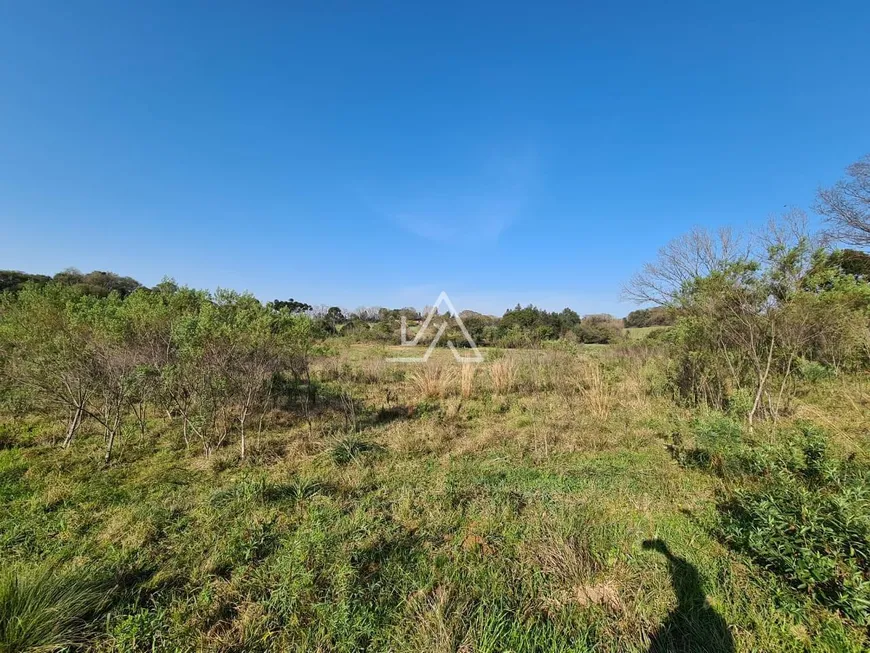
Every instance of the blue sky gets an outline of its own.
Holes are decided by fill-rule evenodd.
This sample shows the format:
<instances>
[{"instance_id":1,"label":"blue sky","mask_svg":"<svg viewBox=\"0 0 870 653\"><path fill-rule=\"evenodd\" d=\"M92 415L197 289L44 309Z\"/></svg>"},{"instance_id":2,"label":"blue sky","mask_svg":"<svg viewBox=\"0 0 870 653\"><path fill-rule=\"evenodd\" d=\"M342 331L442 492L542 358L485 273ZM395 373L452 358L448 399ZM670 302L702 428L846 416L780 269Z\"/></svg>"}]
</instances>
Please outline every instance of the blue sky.
<instances>
[{"instance_id":1,"label":"blue sky","mask_svg":"<svg viewBox=\"0 0 870 653\"><path fill-rule=\"evenodd\" d=\"M65 267L114 270L153 285L166 274L195 287L248 289L264 299L293 297L317 304L424 306L445 289L458 307L498 313L518 302L623 315L634 307L618 299L622 283L665 242L695 226L752 225L791 206L810 206L816 187L838 180L844 167L870 150L870 2L638 3L608 3L148 2L0 2L0 267L51 274Z\"/></svg>"}]
</instances>

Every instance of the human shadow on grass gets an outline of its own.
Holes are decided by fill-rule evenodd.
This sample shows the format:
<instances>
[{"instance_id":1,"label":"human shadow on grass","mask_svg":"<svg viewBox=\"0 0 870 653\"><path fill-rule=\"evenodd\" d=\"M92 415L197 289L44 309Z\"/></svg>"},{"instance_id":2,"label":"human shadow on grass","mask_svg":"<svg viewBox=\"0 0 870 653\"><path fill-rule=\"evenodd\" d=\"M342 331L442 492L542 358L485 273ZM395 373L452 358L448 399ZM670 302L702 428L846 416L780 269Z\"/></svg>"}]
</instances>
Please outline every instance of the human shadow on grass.
<instances>
[{"instance_id":1,"label":"human shadow on grass","mask_svg":"<svg viewBox=\"0 0 870 653\"><path fill-rule=\"evenodd\" d=\"M643 541L643 548L660 552L665 556L668 562L672 585L678 600L678 606L671 611L666 619L652 637L649 653L692 652L702 651L712 653L734 653L735 649L734 642L726 622L708 602L702 587L701 578L696 568L684 559L673 554L663 540L658 539Z\"/></svg>"}]
</instances>

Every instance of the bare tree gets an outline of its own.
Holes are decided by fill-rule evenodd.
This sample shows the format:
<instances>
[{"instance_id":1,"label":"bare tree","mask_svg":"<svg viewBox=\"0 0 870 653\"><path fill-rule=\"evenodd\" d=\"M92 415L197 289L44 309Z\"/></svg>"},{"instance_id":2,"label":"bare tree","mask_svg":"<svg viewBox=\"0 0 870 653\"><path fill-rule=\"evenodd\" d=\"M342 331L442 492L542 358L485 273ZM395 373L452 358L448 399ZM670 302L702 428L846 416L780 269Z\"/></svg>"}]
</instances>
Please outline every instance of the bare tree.
<instances>
[{"instance_id":1,"label":"bare tree","mask_svg":"<svg viewBox=\"0 0 870 653\"><path fill-rule=\"evenodd\" d=\"M827 234L830 239L860 247L870 247L870 155L865 155L863 158L849 166L846 170L848 178L840 181L831 188L818 190L816 210L826 218L829 226Z\"/></svg>"},{"instance_id":2,"label":"bare tree","mask_svg":"<svg viewBox=\"0 0 870 653\"><path fill-rule=\"evenodd\" d=\"M671 306L677 303L687 285L698 279L724 270L733 263L747 259L749 249L728 229L720 229L716 234L696 227L688 233L670 242L660 249L657 261L645 264L642 270L632 278L623 290L623 294L626 298L642 303Z\"/></svg>"}]
</instances>

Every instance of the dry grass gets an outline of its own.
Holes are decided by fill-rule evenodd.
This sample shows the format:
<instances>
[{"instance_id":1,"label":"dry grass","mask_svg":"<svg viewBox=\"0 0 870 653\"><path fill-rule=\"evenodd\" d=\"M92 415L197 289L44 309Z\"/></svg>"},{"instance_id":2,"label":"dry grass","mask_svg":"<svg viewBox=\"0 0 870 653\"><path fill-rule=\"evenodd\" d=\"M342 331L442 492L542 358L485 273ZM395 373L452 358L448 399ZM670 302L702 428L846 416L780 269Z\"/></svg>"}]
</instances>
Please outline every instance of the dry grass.
<instances>
[{"instance_id":1,"label":"dry grass","mask_svg":"<svg viewBox=\"0 0 870 653\"><path fill-rule=\"evenodd\" d=\"M514 358L510 357L506 357L492 363L489 370L493 391L497 394L504 394L512 391L516 386L518 375L518 366Z\"/></svg>"},{"instance_id":2,"label":"dry grass","mask_svg":"<svg viewBox=\"0 0 870 653\"><path fill-rule=\"evenodd\" d=\"M407 376L412 388L418 396L427 399L443 398L448 395L457 375L456 369L443 364L429 362L419 366Z\"/></svg>"},{"instance_id":3,"label":"dry grass","mask_svg":"<svg viewBox=\"0 0 870 653\"><path fill-rule=\"evenodd\" d=\"M427 593L421 591L412 596L409 602L412 617L407 624L413 630L410 639L417 650L435 653L452 653L458 651L467 651L470 647L462 641L465 635L463 625L467 610L467 599L460 598L459 593L439 585L433 590Z\"/></svg>"},{"instance_id":4,"label":"dry grass","mask_svg":"<svg viewBox=\"0 0 870 653\"><path fill-rule=\"evenodd\" d=\"M604 420L608 418L616 402L615 391L606 377L602 364L596 360L589 360L579 368L579 385L578 390L587 409L597 418Z\"/></svg>"},{"instance_id":5,"label":"dry grass","mask_svg":"<svg viewBox=\"0 0 870 653\"><path fill-rule=\"evenodd\" d=\"M546 528L540 539L531 543L526 551L528 562L538 568L555 583L562 586L571 586L585 582L592 577L595 572L599 571L600 566L593 553L591 544L576 536L567 536L551 528Z\"/></svg>"},{"instance_id":6,"label":"dry grass","mask_svg":"<svg viewBox=\"0 0 870 653\"><path fill-rule=\"evenodd\" d=\"M461 396L464 398L471 398L474 393L474 381L477 370L477 365L473 364L463 364L460 369L460 384Z\"/></svg>"}]
</instances>

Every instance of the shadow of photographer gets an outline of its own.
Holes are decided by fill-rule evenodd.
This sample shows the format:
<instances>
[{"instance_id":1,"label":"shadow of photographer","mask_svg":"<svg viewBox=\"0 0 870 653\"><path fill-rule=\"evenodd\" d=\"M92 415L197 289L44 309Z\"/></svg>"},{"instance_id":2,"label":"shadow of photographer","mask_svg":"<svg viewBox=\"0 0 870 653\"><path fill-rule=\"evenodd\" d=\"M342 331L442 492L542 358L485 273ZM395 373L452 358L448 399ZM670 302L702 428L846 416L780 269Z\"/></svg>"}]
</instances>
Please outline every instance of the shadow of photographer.
<instances>
[{"instance_id":1,"label":"shadow of photographer","mask_svg":"<svg viewBox=\"0 0 870 653\"><path fill-rule=\"evenodd\" d=\"M673 554L662 539L644 540L642 548L656 551L663 554L667 559L671 581L678 603L654 634L649 649L649 653L664 653L682 651L717 653L733 653L735 649L733 638L726 622L708 602L702 586L701 578L696 568L684 559Z\"/></svg>"}]
</instances>

